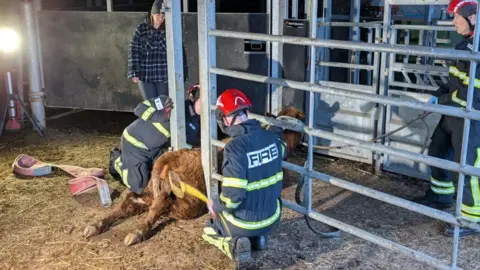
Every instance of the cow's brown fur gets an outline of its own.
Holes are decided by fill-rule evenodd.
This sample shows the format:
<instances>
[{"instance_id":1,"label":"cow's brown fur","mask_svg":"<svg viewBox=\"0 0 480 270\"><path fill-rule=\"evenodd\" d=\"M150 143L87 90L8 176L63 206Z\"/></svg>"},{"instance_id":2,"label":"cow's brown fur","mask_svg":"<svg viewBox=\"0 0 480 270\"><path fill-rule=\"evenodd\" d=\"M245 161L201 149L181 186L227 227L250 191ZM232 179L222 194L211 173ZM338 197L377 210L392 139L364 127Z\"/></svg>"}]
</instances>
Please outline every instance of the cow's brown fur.
<instances>
[{"instance_id":1,"label":"cow's brown fur","mask_svg":"<svg viewBox=\"0 0 480 270\"><path fill-rule=\"evenodd\" d=\"M183 181L205 193L206 189L201 160L201 153L200 149L182 149L177 151L167 152L160 156L155 162L152 170L150 182L142 195L136 195L127 189L122 194L118 204L115 205L111 211L106 217L99 221L86 227L84 231L84 237L90 237L99 234L107 230L112 224L118 220L143 213L148 211L147 217L142 222L138 229L125 237L124 244L131 245L144 240L148 237L155 222L161 217L184 220L197 218L207 213L207 208L205 204L198 199L188 195L181 199L175 197L171 192L167 176L169 170L175 171ZM287 130L282 134L287 143L288 154L300 143L301 134ZM303 113L293 108L288 108L281 111L279 115L288 115L301 120L305 119ZM287 171L284 168L284 187L291 185L291 181ZM223 157L223 150L218 151L219 166ZM228 138L222 141L227 142ZM221 169L221 165L217 168Z\"/></svg>"}]
</instances>

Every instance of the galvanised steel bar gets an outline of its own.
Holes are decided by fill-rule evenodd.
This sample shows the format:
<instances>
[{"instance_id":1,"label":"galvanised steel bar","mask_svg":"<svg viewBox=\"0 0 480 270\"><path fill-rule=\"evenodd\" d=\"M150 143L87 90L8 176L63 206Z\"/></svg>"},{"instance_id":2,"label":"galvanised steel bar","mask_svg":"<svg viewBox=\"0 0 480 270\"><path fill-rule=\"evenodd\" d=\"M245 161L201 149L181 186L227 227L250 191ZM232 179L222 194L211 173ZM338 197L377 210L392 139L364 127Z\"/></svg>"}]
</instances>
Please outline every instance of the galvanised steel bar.
<instances>
[{"instance_id":1,"label":"galvanised steel bar","mask_svg":"<svg viewBox=\"0 0 480 270\"><path fill-rule=\"evenodd\" d=\"M286 19L288 15L288 5L287 0L273 0L271 3L271 29L272 35L278 35L282 34L282 28L284 19ZM281 77L281 72L283 65L283 44L276 42L270 42L271 52L270 64L271 68L271 76L277 78ZM278 114L282 108L283 87L276 85L270 85L271 92L270 93L270 111L274 114Z\"/></svg>"},{"instance_id":2,"label":"galvanised steel bar","mask_svg":"<svg viewBox=\"0 0 480 270\"><path fill-rule=\"evenodd\" d=\"M391 25L390 28L392 29L411 30L415 30L434 31L456 31L455 28L456 27L448 26L426 25L410 25L402 24L399 24L395 25Z\"/></svg>"},{"instance_id":3,"label":"galvanised steel bar","mask_svg":"<svg viewBox=\"0 0 480 270\"><path fill-rule=\"evenodd\" d=\"M209 30L215 28L215 1L207 0L198 0L198 37L199 55L203 56L199 58L199 74L201 89L200 93L201 107L201 129L202 163L207 189L207 194L210 199L212 198L212 192L218 192L217 181L212 181L211 176L214 171L214 166L216 163L216 151L213 151L210 140L217 138L217 125L215 119L214 111L210 110L210 105L214 105L217 97L217 83L215 74L210 74L209 69L216 65L216 38L208 35Z\"/></svg>"},{"instance_id":4,"label":"galvanised steel bar","mask_svg":"<svg viewBox=\"0 0 480 270\"><path fill-rule=\"evenodd\" d=\"M322 173L315 171L310 171L303 167L289 162L283 161L283 168L302 174L308 174L313 178L333 185L350 191L400 207L429 217L453 224L460 224L454 216L446 212L427 207L401 198L350 182ZM265 123L268 122L266 117L250 113L248 118L260 120ZM226 143L216 140L212 140L212 145L223 148ZM214 174L214 178L220 181L223 181L223 176L219 174ZM465 224L477 229L480 229L480 225L472 224ZM281 120L277 120L277 122L282 122Z\"/></svg>"},{"instance_id":5,"label":"galvanised steel bar","mask_svg":"<svg viewBox=\"0 0 480 270\"><path fill-rule=\"evenodd\" d=\"M480 112L476 111L466 112L459 108L442 105L435 105L417 101L404 100L400 98L387 97L378 95L355 91L325 86L295 81L276 78L237 71L218 68L211 68L210 72L215 74L260 82L281 85L286 87L290 87L295 89L309 91L346 97L368 101L372 102L411 108L431 112L476 120L480 120Z\"/></svg>"},{"instance_id":6,"label":"galvanised steel bar","mask_svg":"<svg viewBox=\"0 0 480 270\"><path fill-rule=\"evenodd\" d=\"M348 22L317 22L317 25L322 26L341 27L351 27L370 28L374 28L378 26L381 26L381 23L369 22L362 23Z\"/></svg>"},{"instance_id":7,"label":"galvanised steel bar","mask_svg":"<svg viewBox=\"0 0 480 270\"><path fill-rule=\"evenodd\" d=\"M334 62L330 62L318 61L317 64L321 66L335 67L344 68L356 69L369 70L374 70L375 67L371 65L357 64L342 63Z\"/></svg>"},{"instance_id":8,"label":"galvanised steel bar","mask_svg":"<svg viewBox=\"0 0 480 270\"><path fill-rule=\"evenodd\" d=\"M183 51L177 48L182 48L183 41L182 34L181 2L177 0L166 0L165 2L167 9L165 16L167 51L168 77L168 96L171 97L174 104L175 105L171 117L170 125L171 131L171 146L176 150L181 149L186 147L185 107L185 103L183 101L185 100Z\"/></svg>"},{"instance_id":9,"label":"galvanised steel bar","mask_svg":"<svg viewBox=\"0 0 480 270\"><path fill-rule=\"evenodd\" d=\"M315 27L315 23L317 19L317 8L318 0L310 0L308 3L308 12L307 16L312 27L310 27L310 38L315 39L316 35L317 27ZM309 128L313 128L315 121L315 92L309 92L309 99L308 120L308 124ZM310 46L310 65L309 82L312 84L314 84L316 80L315 76L316 62L316 46ZM311 197L312 199L312 179L307 175L307 181L304 192L304 202L306 205L308 210L311 210L312 206ZM307 167L310 172L313 168L313 147L316 138L311 135L308 135L308 146Z\"/></svg>"},{"instance_id":10,"label":"galvanised steel bar","mask_svg":"<svg viewBox=\"0 0 480 270\"><path fill-rule=\"evenodd\" d=\"M282 200L282 204L286 207L300 213L305 214L314 219L331 226L376 244L394 251L397 251L405 255L418 261L424 262L430 265L434 266L439 269L462 269L460 268L450 268L450 266L439 260L426 254L417 251L391 241L355 227L339 221L317 212L313 211L309 211L302 207L290 201L286 200Z\"/></svg>"},{"instance_id":11,"label":"galvanised steel bar","mask_svg":"<svg viewBox=\"0 0 480 270\"><path fill-rule=\"evenodd\" d=\"M277 42L298 45L324 47L328 47L334 49L340 49L377 52L392 53L397 53L408 54L438 58L480 61L480 53L470 53L465 51L449 49L425 47L412 45L408 46L404 45L374 44L369 44L357 42L334 40L321 40L303 37L283 36L244 32L223 30L210 30L208 34L218 37L259 40L264 41Z\"/></svg>"}]
</instances>

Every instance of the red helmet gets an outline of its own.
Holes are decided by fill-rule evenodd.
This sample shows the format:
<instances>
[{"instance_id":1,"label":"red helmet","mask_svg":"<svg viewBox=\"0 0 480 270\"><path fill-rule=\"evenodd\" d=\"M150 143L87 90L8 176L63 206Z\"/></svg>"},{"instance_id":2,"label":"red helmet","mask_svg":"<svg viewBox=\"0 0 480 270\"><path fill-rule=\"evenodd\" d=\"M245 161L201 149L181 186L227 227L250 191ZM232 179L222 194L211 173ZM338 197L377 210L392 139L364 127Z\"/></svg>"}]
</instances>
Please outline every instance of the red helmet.
<instances>
[{"instance_id":1,"label":"red helmet","mask_svg":"<svg viewBox=\"0 0 480 270\"><path fill-rule=\"evenodd\" d=\"M252 106L250 99L242 92L237 89L228 89L222 93L218 98L216 103L217 109L221 111L224 116L229 116L237 112L245 109L250 110Z\"/></svg>"},{"instance_id":2,"label":"red helmet","mask_svg":"<svg viewBox=\"0 0 480 270\"><path fill-rule=\"evenodd\" d=\"M476 13L477 9L477 0L451 0L448 6L447 11L449 14L456 14L463 17L468 17Z\"/></svg>"}]
</instances>

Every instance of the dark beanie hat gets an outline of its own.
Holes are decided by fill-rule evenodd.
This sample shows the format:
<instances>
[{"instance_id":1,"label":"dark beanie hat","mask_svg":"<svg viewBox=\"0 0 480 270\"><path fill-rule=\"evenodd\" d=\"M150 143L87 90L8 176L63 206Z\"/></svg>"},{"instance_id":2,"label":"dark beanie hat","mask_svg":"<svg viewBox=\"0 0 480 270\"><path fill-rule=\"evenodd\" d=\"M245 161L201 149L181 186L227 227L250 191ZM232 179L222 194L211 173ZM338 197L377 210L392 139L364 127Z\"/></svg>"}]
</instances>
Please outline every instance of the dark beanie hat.
<instances>
[{"instance_id":1,"label":"dark beanie hat","mask_svg":"<svg viewBox=\"0 0 480 270\"><path fill-rule=\"evenodd\" d=\"M153 4L151 10L151 14L158 14L163 13L165 12L164 5L164 1L162 0L156 0Z\"/></svg>"}]
</instances>

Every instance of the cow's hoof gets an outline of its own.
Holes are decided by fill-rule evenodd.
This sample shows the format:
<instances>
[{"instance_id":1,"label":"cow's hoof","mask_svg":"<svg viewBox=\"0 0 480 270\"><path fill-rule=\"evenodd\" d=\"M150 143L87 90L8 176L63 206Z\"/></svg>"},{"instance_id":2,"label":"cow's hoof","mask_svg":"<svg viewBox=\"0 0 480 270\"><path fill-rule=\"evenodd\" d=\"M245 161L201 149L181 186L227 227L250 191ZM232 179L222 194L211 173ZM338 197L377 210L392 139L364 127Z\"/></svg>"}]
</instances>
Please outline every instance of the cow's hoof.
<instances>
[{"instance_id":1,"label":"cow's hoof","mask_svg":"<svg viewBox=\"0 0 480 270\"><path fill-rule=\"evenodd\" d=\"M130 233L125 237L124 241L124 245L129 246L136 244L142 241L142 233L139 231L135 231L134 233Z\"/></svg>"},{"instance_id":2,"label":"cow's hoof","mask_svg":"<svg viewBox=\"0 0 480 270\"><path fill-rule=\"evenodd\" d=\"M94 225L89 225L84 229L83 236L87 238L100 234L100 230Z\"/></svg>"}]
</instances>

